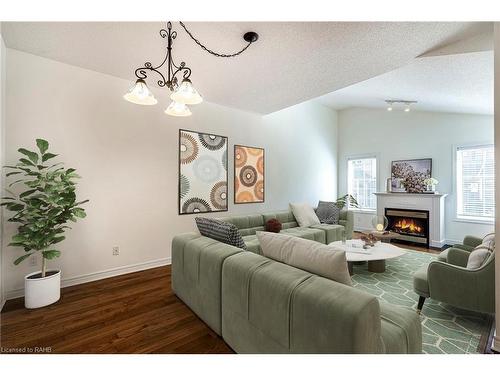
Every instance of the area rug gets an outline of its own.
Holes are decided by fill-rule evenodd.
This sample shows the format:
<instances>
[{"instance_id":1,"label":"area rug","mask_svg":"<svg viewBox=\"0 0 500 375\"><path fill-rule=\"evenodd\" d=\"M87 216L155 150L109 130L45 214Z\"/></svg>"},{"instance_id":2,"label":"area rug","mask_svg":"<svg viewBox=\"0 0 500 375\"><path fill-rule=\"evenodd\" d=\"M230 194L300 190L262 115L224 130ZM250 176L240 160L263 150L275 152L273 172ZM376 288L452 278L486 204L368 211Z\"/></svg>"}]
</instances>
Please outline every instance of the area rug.
<instances>
[{"instance_id":1,"label":"area rug","mask_svg":"<svg viewBox=\"0 0 500 375\"><path fill-rule=\"evenodd\" d=\"M488 330L486 319L485 315L463 310L431 299L427 299L421 313L423 340L423 352L429 354L454 354L477 353L481 335ZM418 296L413 290L413 281L412 276L414 272L424 265L429 263L435 256L431 254L405 249L408 253L398 258L386 260L386 271L382 273L373 273L368 271L366 264L354 265L353 285L357 288L370 293L387 302L407 308L415 310L418 302Z\"/></svg>"}]
</instances>

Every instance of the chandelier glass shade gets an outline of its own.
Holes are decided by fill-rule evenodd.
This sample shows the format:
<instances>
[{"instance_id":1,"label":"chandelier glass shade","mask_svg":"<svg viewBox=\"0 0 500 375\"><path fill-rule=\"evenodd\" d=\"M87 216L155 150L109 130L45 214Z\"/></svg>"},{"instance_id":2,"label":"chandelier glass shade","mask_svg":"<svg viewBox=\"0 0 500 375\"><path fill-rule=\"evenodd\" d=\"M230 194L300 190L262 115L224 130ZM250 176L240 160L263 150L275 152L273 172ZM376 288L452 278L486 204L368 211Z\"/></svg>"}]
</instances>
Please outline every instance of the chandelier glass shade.
<instances>
[{"instance_id":1,"label":"chandelier glass shade","mask_svg":"<svg viewBox=\"0 0 500 375\"><path fill-rule=\"evenodd\" d=\"M124 96L123 95L124 99L132 103L142 105L154 105L158 102L147 86L144 80L138 79L136 82Z\"/></svg>"},{"instance_id":2,"label":"chandelier glass shade","mask_svg":"<svg viewBox=\"0 0 500 375\"><path fill-rule=\"evenodd\" d=\"M177 102L173 100L165 111L165 113L172 116L181 117L186 117L191 115L192 114L190 110L187 106L186 104Z\"/></svg>"},{"instance_id":3,"label":"chandelier glass shade","mask_svg":"<svg viewBox=\"0 0 500 375\"><path fill-rule=\"evenodd\" d=\"M175 101L184 104L195 105L200 103L204 100L194 87L189 79L184 79L177 89L171 94L170 98Z\"/></svg>"}]
</instances>

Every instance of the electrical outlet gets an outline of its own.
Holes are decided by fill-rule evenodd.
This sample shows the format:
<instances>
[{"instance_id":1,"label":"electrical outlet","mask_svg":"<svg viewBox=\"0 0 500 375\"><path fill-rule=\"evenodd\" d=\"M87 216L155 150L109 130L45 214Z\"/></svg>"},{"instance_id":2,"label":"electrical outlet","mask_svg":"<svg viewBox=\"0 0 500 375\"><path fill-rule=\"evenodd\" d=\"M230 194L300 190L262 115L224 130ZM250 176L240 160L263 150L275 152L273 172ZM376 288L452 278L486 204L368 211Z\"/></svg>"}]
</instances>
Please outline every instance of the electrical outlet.
<instances>
[{"instance_id":1,"label":"electrical outlet","mask_svg":"<svg viewBox=\"0 0 500 375\"><path fill-rule=\"evenodd\" d=\"M31 267L33 267L37 266L37 257L34 255L32 255L29 259L29 263Z\"/></svg>"},{"instance_id":2,"label":"electrical outlet","mask_svg":"<svg viewBox=\"0 0 500 375\"><path fill-rule=\"evenodd\" d=\"M112 254L115 256L119 255L119 248L118 246L114 246L112 250Z\"/></svg>"}]
</instances>

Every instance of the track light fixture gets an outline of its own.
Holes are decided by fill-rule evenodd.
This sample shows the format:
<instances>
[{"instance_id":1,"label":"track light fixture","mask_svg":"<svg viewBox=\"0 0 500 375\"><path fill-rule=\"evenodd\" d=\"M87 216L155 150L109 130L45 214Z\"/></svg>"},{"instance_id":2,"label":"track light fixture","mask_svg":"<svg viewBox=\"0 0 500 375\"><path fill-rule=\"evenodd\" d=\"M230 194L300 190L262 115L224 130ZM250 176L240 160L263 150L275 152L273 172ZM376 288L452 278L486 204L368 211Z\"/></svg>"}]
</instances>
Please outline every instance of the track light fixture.
<instances>
[{"instance_id":1,"label":"track light fixture","mask_svg":"<svg viewBox=\"0 0 500 375\"><path fill-rule=\"evenodd\" d=\"M191 74L191 70L184 61L178 65L174 62L172 54L172 45L177 36L177 32L172 30L172 26L171 22L167 22L167 29L160 29L160 36L167 39L167 48L166 55L161 64L155 66L150 62L146 62L143 67L140 67L135 70L136 82L124 96L124 99L135 104L144 105L152 105L157 104L157 100L147 86L146 81L148 74L154 72L159 76L157 81L158 87L166 87L172 92L170 96L172 101L165 111L168 115L181 117L190 116L191 112L187 105L193 105L201 103L203 99L193 85L190 79ZM254 32L247 32L242 36L247 45L239 51L231 54L225 54L212 51L205 46L197 39L193 35L187 28L184 23L180 22L182 27L194 42L207 52L215 56L224 58L235 57L244 52L250 45L258 40L258 34ZM166 76L159 70L165 65Z\"/></svg>"},{"instance_id":2,"label":"track light fixture","mask_svg":"<svg viewBox=\"0 0 500 375\"><path fill-rule=\"evenodd\" d=\"M398 104L404 105L404 112L410 112L411 108L411 105L417 103L417 101L409 100L385 100L385 101L387 104L387 111L392 111L394 107L394 104Z\"/></svg>"}]
</instances>

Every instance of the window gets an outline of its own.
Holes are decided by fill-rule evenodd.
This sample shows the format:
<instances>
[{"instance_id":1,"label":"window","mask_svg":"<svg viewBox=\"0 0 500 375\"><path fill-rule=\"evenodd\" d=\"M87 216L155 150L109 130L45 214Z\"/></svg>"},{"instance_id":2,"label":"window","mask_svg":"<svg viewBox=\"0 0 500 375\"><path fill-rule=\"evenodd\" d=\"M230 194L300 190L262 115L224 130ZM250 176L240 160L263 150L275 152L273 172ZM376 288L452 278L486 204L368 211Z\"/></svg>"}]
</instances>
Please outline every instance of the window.
<instances>
[{"instance_id":1,"label":"window","mask_svg":"<svg viewBox=\"0 0 500 375\"><path fill-rule=\"evenodd\" d=\"M372 157L368 158L348 159L348 187L347 185L348 194L351 194L357 201L361 209L376 209L376 198L375 194L377 185L376 172L376 158Z\"/></svg>"},{"instance_id":2,"label":"window","mask_svg":"<svg viewBox=\"0 0 500 375\"><path fill-rule=\"evenodd\" d=\"M482 146L462 147L458 147L456 150L457 215L458 219L488 220L494 218L494 149L493 145L480 145Z\"/></svg>"}]
</instances>

